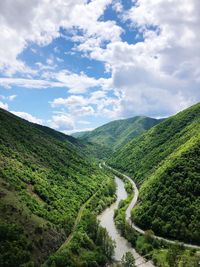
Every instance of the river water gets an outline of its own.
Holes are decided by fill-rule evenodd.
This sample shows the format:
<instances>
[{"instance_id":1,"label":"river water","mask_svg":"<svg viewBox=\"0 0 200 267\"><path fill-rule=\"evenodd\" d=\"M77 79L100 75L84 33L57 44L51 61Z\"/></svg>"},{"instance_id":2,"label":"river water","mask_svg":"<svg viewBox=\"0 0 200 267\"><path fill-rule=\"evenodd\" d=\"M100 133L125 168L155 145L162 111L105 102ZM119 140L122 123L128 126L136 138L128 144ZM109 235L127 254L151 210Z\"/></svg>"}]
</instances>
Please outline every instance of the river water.
<instances>
[{"instance_id":1,"label":"river water","mask_svg":"<svg viewBox=\"0 0 200 267\"><path fill-rule=\"evenodd\" d=\"M146 262L146 260L139 255L131 246L131 245L125 238L121 236L115 226L114 220L113 215L114 217L114 210L117 209L120 200L123 200L127 198L127 194L125 190L123 181L117 177L115 177L115 181L117 185L117 198L116 202L102 212L98 217L101 226L107 229L109 236L116 242L116 246L114 256L114 260L119 261L120 261L123 255L127 252L131 252L136 260L136 264L140 266L141 267L154 267L154 265L150 262Z\"/></svg>"}]
</instances>

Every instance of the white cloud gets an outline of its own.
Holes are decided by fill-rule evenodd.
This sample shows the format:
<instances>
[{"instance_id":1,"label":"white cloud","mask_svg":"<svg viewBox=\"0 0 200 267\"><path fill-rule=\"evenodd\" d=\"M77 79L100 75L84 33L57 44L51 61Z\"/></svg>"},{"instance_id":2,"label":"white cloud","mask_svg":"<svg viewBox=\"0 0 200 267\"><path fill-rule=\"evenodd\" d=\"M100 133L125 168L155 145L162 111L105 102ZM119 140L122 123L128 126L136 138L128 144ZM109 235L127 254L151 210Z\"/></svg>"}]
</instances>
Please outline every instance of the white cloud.
<instances>
[{"instance_id":1,"label":"white cloud","mask_svg":"<svg viewBox=\"0 0 200 267\"><path fill-rule=\"evenodd\" d=\"M50 65L44 64L40 62L36 62L35 64L38 70L38 72L40 72L48 70L54 70L56 66L55 64L54 66Z\"/></svg>"},{"instance_id":2,"label":"white cloud","mask_svg":"<svg viewBox=\"0 0 200 267\"><path fill-rule=\"evenodd\" d=\"M112 0L95 0L90 2L86 5L77 5L71 14L71 21L73 25L83 30L84 34L80 36L76 36L77 40L82 43L76 49L83 51L90 51L100 46L105 43L105 41L111 42L115 41L120 40L120 36L122 32L122 28L118 26L114 20L110 21L104 21L99 19L104 13L107 6L112 3Z\"/></svg>"},{"instance_id":3,"label":"white cloud","mask_svg":"<svg viewBox=\"0 0 200 267\"><path fill-rule=\"evenodd\" d=\"M91 88L100 87L103 89L107 90L108 89L110 84L111 84L111 79L107 79L101 78L97 79L88 76L83 73L78 74L65 70L63 70L58 72L54 72L48 71L43 74L43 79L37 79L17 78L13 78L1 77L0 80L0 86L7 87L16 86L28 88L42 89L52 87L61 87L65 88L71 93L77 94L81 93L85 93L87 91Z\"/></svg>"},{"instance_id":4,"label":"white cloud","mask_svg":"<svg viewBox=\"0 0 200 267\"><path fill-rule=\"evenodd\" d=\"M52 1L40 0L34 0L30 2L18 0L14 1L5 0L0 2L0 15L1 31L0 54L0 69L9 74L16 72L31 72L31 70L21 61L16 57L32 42L42 46L51 43L53 39L60 36L60 29L61 27L66 29L75 28L82 30L85 40L96 38L99 44L105 41L118 40L121 33L121 28L113 21L109 21L105 22L99 19L103 14L105 9L113 0L94 0L89 2L84 0L56 0ZM58 48L54 50L58 53ZM19 14L23 14L23 16L19 16Z\"/></svg>"},{"instance_id":5,"label":"white cloud","mask_svg":"<svg viewBox=\"0 0 200 267\"><path fill-rule=\"evenodd\" d=\"M66 131L73 130L74 128L74 121L72 117L67 114L59 114L61 115L56 115L52 116L52 120L48 122L50 127L51 127L57 130L62 131Z\"/></svg>"},{"instance_id":6,"label":"white cloud","mask_svg":"<svg viewBox=\"0 0 200 267\"><path fill-rule=\"evenodd\" d=\"M48 58L47 57L46 63L51 66L55 65L54 64L54 59L53 55L49 55L51 56Z\"/></svg>"},{"instance_id":7,"label":"white cloud","mask_svg":"<svg viewBox=\"0 0 200 267\"><path fill-rule=\"evenodd\" d=\"M52 107L65 106L65 107L74 106L74 107L77 106L81 106L87 104L87 99L80 95L73 95L69 96L69 97L65 99L63 98L59 98L55 99L51 102L50 103Z\"/></svg>"},{"instance_id":8,"label":"white cloud","mask_svg":"<svg viewBox=\"0 0 200 267\"><path fill-rule=\"evenodd\" d=\"M65 99L61 98L55 99L51 102L52 107L64 107L74 114L78 114L84 108L83 112L94 115L115 117L126 116L131 116L138 113L155 116L172 114L200 100L200 15L200 0L176 0L172 1L158 0L142 0L134 1L135 5L129 10L124 12L121 0L95 0L91 1L79 0L57 0L53 1L39 0L34 0L30 3L21 0L11 1L0 1L1 40L0 45L0 69L10 75L17 71L24 72L34 75L36 71L29 68L18 57L23 50L31 43L46 45L61 34L59 31L61 27L67 29L76 45L69 53L80 51L86 56L104 63L107 71L113 76L109 79L90 77L83 73L78 74L65 70L55 72L53 61L59 62L59 57L47 59L47 66L40 63L35 63L41 75L38 79L12 78L0 78L0 85L7 87L15 85L30 88L65 87L73 95ZM106 8L111 3L113 9L123 17L123 23L127 23L145 40L135 43L135 35L129 43L122 41L121 36L123 29L114 21L103 21L103 15ZM96 92L87 96L79 96L88 92L92 87ZM112 91L113 97L108 97L107 90ZM55 47L53 52L60 53L59 48ZM19 12L25 15L19 17Z\"/></svg>"},{"instance_id":9,"label":"white cloud","mask_svg":"<svg viewBox=\"0 0 200 267\"><path fill-rule=\"evenodd\" d=\"M51 81L45 80L29 79L19 78L0 78L0 85L5 87L12 86L17 86L29 88L34 88L39 89L51 87L62 87L66 86L63 84L64 83Z\"/></svg>"},{"instance_id":10,"label":"white cloud","mask_svg":"<svg viewBox=\"0 0 200 267\"><path fill-rule=\"evenodd\" d=\"M69 112L75 116L81 117L93 115L95 114L95 111L93 107L91 106L82 106L84 107L76 108L77 109L72 108L70 111L72 112Z\"/></svg>"},{"instance_id":11,"label":"white cloud","mask_svg":"<svg viewBox=\"0 0 200 267\"><path fill-rule=\"evenodd\" d=\"M35 117L29 113L25 112L15 111L9 111L15 115L20 117L24 119L29 121L30 122L39 124L43 124L43 120Z\"/></svg>"},{"instance_id":12,"label":"white cloud","mask_svg":"<svg viewBox=\"0 0 200 267\"><path fill-rule=\"evenodd\" d=\"M9 101L13 101L17 96L18 95L11 95L7 97Z\"/></svg>"},{"instance_id":13,"label":"white cloud","mask_svg":"<svg viewBox=\"0 0 200 267\"><path fill-rule=\"evenodd\" d=\"M50 102L51 107L56 108L60 107L64 107L72 116L79 117L89 116L90 115L101 116L105 115L112 118L117 116L116 112L120 103L120 97L110 96L107 95L107 91L98 90L96 91L91 92L89 96L77 95L72 95L66 98L57 98Z\"/></svg>"},{"instance_id":14,"label":"white cloud","mask_svg":"<svg viewBox=\"0 0 200 267\"><path fill-rule=\"evenodd\" d=\"M55 53L60 53L60 49L58 47L54 47L54 49L53 49Z\"/></svg>"},{"instance_id":15,"label":"white cloud","mask_svg":"<svg viewBox=\"0 0 200 267\"><path fill-rule=\"evenodd\" d=\"M59 57L56 57L56 59L59 63L63 63L64 61L65 60Z\"/></svg>"},{"instance_id":16,"label":"white cloud","mask_svg":"<svg viewBox=\"0 0 200 267\"><path fill-rule=\"evenodd\" d=\"M112 6L114 10L118 13L121 13L123 10L123 6L121 2L121 0L115 0L114 2L113 0L113 5Z\"/></svg>"},{"instance_id":17,"label":"white cloud","mask_svg":"<svg viewBox=\"0 0 200 267\"><path fill-rule=\"evenodd\" d=\"M8 104L6 103L4 103L0 101L0 108L7 110L8 110Z\"/></svg>"},{"instance_id":18,"label":"white cloud","mask_svg":"<svg viewBox=\"0 0 200 267\"><path fill-rule=\"evenodd\" d=\"M13 101L17 96L18 95L12 95L8 96L0 95L0 99L5 100Z\"/></svg>"},{"instance_id":19,"label":"white cloud","mask_svg":"<svg viewBox=\"0 0 200 267\"><path fill-rule=\"evenodd\" d=\"M121 95L118 102L119 106L112 111L118 116L131 116L137 114L144 114L154 116L162 115L167 116L176 112L200 100L200 27L199 29L200 21L200 4L198 0L184 1L180 2L179 0L172 1L158 0L160 1L148 0L138 0L135 5L124 15L124 19L131 21L131 26L139 31L143 36L144 40L134 44L130 44L120 41L110 42L105 49L101 48L95 49L89 54L91 58L105 62L112 73L112 88Z\"/></svg>"},{"instance_id":20,"label":"white cloud","mask_svg":"<svg viewBox=\"0 0 200 267\"><path fill-rule=\"evenodd\" d=\"M69 97L65 98L57 98L50 102L50 104L53 108L61 106L63 106L67 108L73 107L73 108L87 105L89 104L98 105L100 101L106 97L106 92L101 90L97 91L95 91L91 93L89 97L86 97L82 95L70 95Z\"/></svg>"},{"instance_id":21,"label":"white cloud","mask_svg":"<svg viewBox=\"0 0 200 267\"><path fill-rule=\"evenodd\" d=\"M99 81L94 78L89 77L82 73L80 75L66 71L62 71L56 74L56 79L60 82L66 85L71 93L82 93L86 91L87 91L88 88L94 87L99 85Z\"/></svg>"}]
</instances>

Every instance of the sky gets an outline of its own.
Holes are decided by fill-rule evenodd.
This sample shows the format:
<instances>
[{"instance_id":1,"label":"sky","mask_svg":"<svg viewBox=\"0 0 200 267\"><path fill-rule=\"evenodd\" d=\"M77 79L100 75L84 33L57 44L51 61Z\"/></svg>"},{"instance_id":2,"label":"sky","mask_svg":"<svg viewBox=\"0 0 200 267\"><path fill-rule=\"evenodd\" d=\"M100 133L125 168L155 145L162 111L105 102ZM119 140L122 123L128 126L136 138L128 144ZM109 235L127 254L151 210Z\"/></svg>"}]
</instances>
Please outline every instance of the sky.
<instances>
[{"instance_id":1,"label":"sky","mask_svg":"<svg viewBox=\"0 0 200 267\"><path fill-rule=\"evenodd\" d=\"M141 115L158 118L172 115L200 101L200 0L90 0L5 0L0 2L0 107L32 122L45 125L68 134L73 132L93 129L98 126L113 120Z\"/></svg>"}]
</instances>

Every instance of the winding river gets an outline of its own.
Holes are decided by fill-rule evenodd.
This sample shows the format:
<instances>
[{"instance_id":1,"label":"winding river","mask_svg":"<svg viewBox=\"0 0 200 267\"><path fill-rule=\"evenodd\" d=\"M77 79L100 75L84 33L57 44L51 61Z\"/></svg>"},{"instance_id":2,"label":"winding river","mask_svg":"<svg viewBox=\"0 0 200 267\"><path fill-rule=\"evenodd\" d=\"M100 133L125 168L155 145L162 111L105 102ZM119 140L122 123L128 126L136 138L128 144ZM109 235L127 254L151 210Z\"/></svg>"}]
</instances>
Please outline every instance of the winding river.
<instances>
[{"instance_id":1,"label":"winding river","mask_svg":"<svg viewBox=\"0 0 200 267\"><path fill-rule=\"evenodd\" d=\"M107 229L108 233L113 240L115 240L116 244L114 256L114 260L119 261L120 261L123 255L128 251L132 253L136 261L137 266L144 267L154 267L154 265L150 262L146 262L146 260L142 257L132 248L130 243L123 237L121 236L115 226L114 220L113 215L114 217L114 210L117 209L120 200L123 200L127 198L127 194L125 190L123 181L117 177L115 177L115 181L117 185L117 198L116 202L102 212L98 217L101 226Z\"/></svg>"}]
</instances>

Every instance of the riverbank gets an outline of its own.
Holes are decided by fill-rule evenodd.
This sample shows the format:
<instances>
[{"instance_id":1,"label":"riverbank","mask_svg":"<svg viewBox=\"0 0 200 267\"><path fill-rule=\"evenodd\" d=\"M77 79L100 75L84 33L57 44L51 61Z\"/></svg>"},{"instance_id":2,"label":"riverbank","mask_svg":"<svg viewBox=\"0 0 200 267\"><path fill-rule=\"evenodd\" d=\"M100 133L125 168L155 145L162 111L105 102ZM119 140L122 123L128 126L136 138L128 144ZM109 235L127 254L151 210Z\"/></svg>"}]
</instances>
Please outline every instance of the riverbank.
<instances>
[{"instance_id":1,"label":"riverbank","mask_svg":"<svg viewBox=\"0 0 200 267\"><path fill-rule=\"evenodd\" d=\"M145 234L145 231L134 224L134 223L131 219L131 211L135 206L137 203L139 195L139 191L135 183L129 176L125 175L114 169L109 166L106 166L104 162L104 166L105 166L114 172L118 174L126 179L132 184L134 193L134 197L131 202L126 211L126 221L139 233L143 235ZM171 240L160 236L154 235L153 234L153 238L166 242L170 244L174 244L181 243L179 244L187 248L196 249L200 249L200 246L191 244L183 243L185 242L180 242L177 240Z\"/></svg>"},{"instance_id":2,"label":"riverbank","mask_svg":"<svg viewBox=\"0 0 200 267\"><path fill-rule=\"evenodd\" d=\"M123 255L127 252L131 252L134 257L136 261L136 264L142 267L153 267L154 265L150 262L146 262L146 259L140 256L132 247L130 243L121 235L116 227L114 220L114 215L115 211L118 207L118 205L122 200L126 200L128 196L126 191L124 187L124 183L120 178L116 177L115 176L115 181L117 185L117 193L116 191L117 198L116 202L106 209L98 216L98 220L100 221L100 225L106 229L110 237L115 241L116 245L114 252L114 260L116 261L120 261Z\"/></svg>"},{"instance_id":3,"label":"riverbank","mask_svg":"<svg viewBox=\"0 0 200 267\"><path fill-rule=\"evenodd\" d=\"M165 267L172 266L183 266L178 264L184 262L191 267L197 266L200 259L200 254L194 249L193 245L186 248L182 243L174 242L167 242L162 238L154 238L154 234L151 230L147 231L143 231L141 228L138 232L134 225L131 221L131 211L137 202L137 200L139 193L137 188L134 182L128 176L124 175L119 172L109 167L107 167L111 170L122 179L131 183L135 192L134 197L131 196L131 193L127 194L129 195L128 199L123 200L115 214L115 222L118 228L122 234L132 245L136 250L138 252L146 258L152 259L156 266L161 266Z\"/></svg>"}]
</instances>

